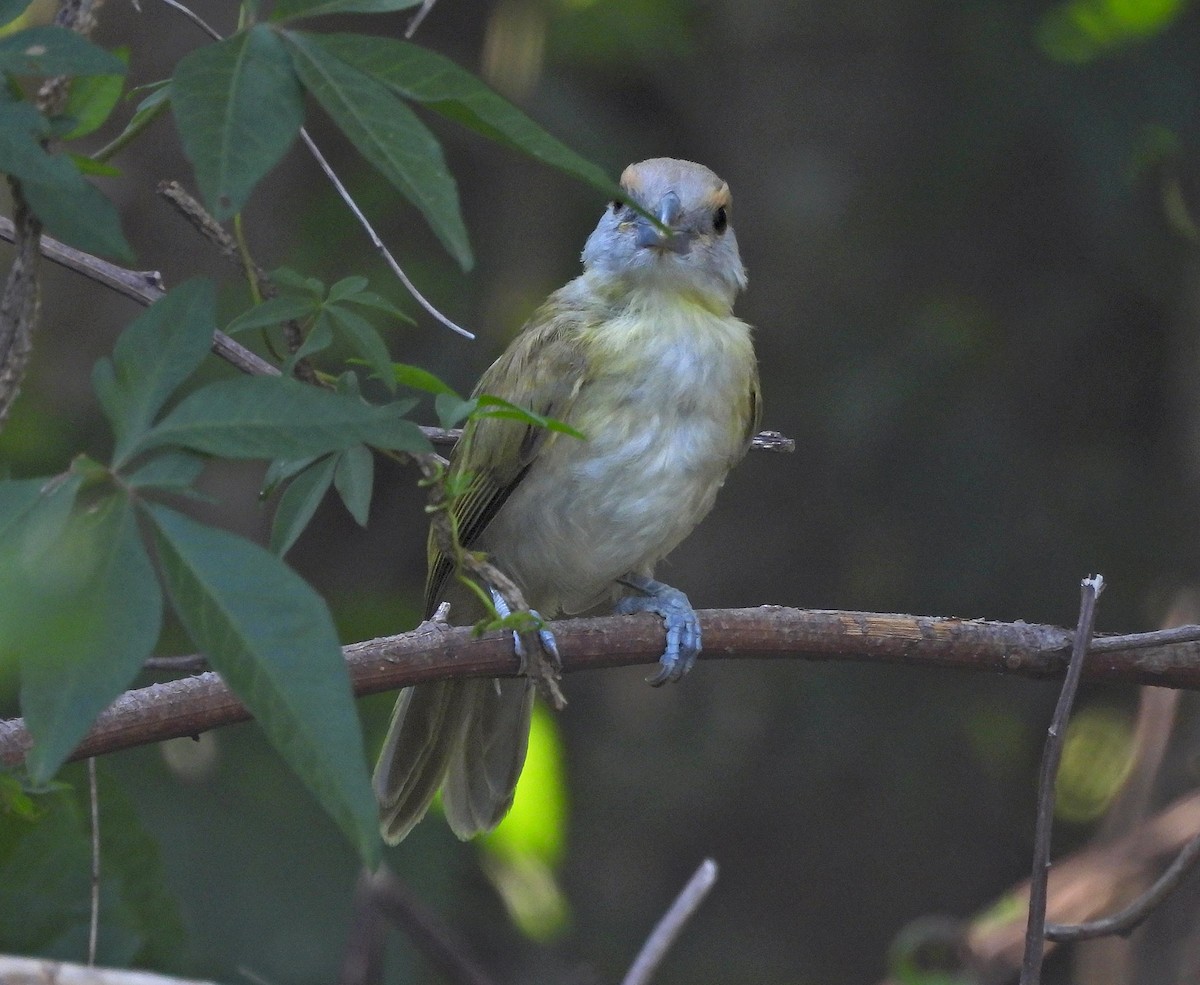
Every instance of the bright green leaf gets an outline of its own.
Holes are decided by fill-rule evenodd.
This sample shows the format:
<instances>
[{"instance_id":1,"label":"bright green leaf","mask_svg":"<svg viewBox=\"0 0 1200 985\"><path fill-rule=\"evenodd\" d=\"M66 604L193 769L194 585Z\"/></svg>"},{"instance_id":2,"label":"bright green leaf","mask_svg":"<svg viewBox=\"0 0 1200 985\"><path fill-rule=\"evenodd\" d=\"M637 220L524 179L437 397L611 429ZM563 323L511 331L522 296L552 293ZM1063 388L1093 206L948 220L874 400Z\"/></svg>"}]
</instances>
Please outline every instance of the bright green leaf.
<instances>
[{"instance_id":1,"label":"bright green leaf","mask_svg":"<svg viewBox=\"0 0 1200 985\"><path fill-rule=\"evenodd\" d=\"M453 179L446 167L438 140L386 85L352 67L326 49L324 36L287 31L282 34L300 80L360 151L384 176L422 212L437 236L464 269L469 269L473 261Z\"/></svg>"},{"instance_id":2,"label":"bright green leaf","mask_svg":"<svg viewBox=\"0 0 1200 985\"><path fill-rule=\"evenodd\" d=\"M395 388L391 358L386 344L376 329L367 320L344 306L332 306L327 309L327 313L339 333L348 340L353 349L362 357L374 373L392 392Z\"/></svg>"},{"instance_id":3,"label":"bright green leaf","mask_svg":"<svg viewBox=\"0 0 1200 985\"><path fill-rule=\"evenodd\" d=\"M338 455L329 455L322 458L291 480L281 496L273 517L270 541L270 550L281 557L290 549L311 520L333 481Z\"/></svg>"},{"instance_id":4,"label":"bright green leaf","mask_svg":"<svg viewBox=\"0 0 1200 985\"><path fill-rule=\"evenodd\" d=\"M140 449L173 445L232 458L298 458L340 450L361 442L404 451L421 452L431 448L418 427L401 416L414 406L412 400L377 406L285 378L243 377L212 383L189 395L148 434Z\"/></svg>"},{"instance_id":5,"label":"bright green leaf","mask_svg":"<svg viewBox=\"0 0 1200 985\"><path fill-rule=\"evenodd\" d=\"M226 334L233 335L252 329L270 328L287 321L309 317L317 311L319 306L314 300L292 296L282 296L265 300L242 313L227 326Z\"/></svg>"},{"instance_id":6,"label":"bright green leaf","mask_svg":"<svg viewBox=\"0 0 1200 985\"><path fill-rule=\"evenodd\" d=\"M20 703L34 743L25 761L35 782L49 781L78 743L99 712L131 683L157 640L161 616L161 596L152 567L141 542L128 497L113 492L85 509L75 509L54 536L25 544L6 558L5 605L12 608L0 617L14 636L21 676ZM28 523L38 523L36 508Z\"/></svg>"},{"instance_id":7,"label":"bright green leaf","mask_svg":"<svg viewBox=\"0 0 1200 985\"><path fill-rule=\"evenodd\" d=\"M440 425L444 428L452 428L458 426L464 419L475 411L478 405L477 400L473 399L464 400L451 391L444 393L438 393L435 397L435 410L438 416Z\"/></svg>"},{"instance_id":8,"label":"bright green leaf","mask_svg":"<svg viewBox=\"0 0 1200 985\"><path fill-rule=\"evenodd\" d=\"M132 322L118 338L111 360L101 359L92 377L102 407L117 437L113 463L118 467L129 458L134 447L148 431L154 418L171 395L198 367L210 350L215 329L215 288L209 280L195 279L176 287Z\"/></svg>"},{"instance_id":9,"label":"bright green leaf","mask_svg":"<svg viewBox=\"0 0 1200 985\"><path fill-rule=\"evenodd\" d=\"M345 506L360 526L367 527L374 480L374 457L370 449L360 444L347 449L339 458L334 478L335 486Z\"/></svg>"},{"instance_id":10,"label":"bright green leaf","mask_svg":"<svg viewBox=\"0 0 1200 985\"><path fill-rule=\"evenodd\" d=\"M68 158L83 175L106 177L118 177L122 174L118 168L87 156L73 153L66 153Z\"/></svg>"},{"instance_id":11,"label":"bright green leaf","mask_svg":"<svg viewBox=\"0 0 1200 985\"><path fill-rule=\"evenodd\" d=\"M346 834L369 866L379 858L379 843L375 801L370 786L359 723L334 625L321 597L271 553L235 535L203 525L169 509L151 504L145 508L154 523L164 577L174 608L193 641L254 714L270 740Z\"/></svg>"},{"instance_id":12,"label":"bright green leaf","mask_svg":"<svg viewBox=\"0 0 1200 985\"><path fill-rule=\"evenodd\" d=\"M61 137L65 140L75 139L93 132L105 122L120 99L124 85L124 76L120 74L85 75L72 80L63 114L76 120L73 128ZM124 64L128 64L128 48L120 48L114 54Z\"/></svg>"},{"instance_id":13,"label":"bright green leaf","mask_svg":"<svg viewBox=\"0 0 1200 985\"><path fill-rule=\"evenodd\" d=\"M446 396L461 400L459 396L454 390L433 374L419 367L401 363L393 363L392 368L393 377L396 383L414 389L433 394Z\"/></svg>"},{"instance_id":14,"label":"bright green leaf","mask_svg":"<svg viewBox=\"0 0 1200 985\"><path fill-rule=\"evenodd\" d=\"M43 25L26 29L0 38L0 70L18 75L50 76L55 75L72 75L125 74L125 66L120 59L98 47L78 33L56 25Z\"/></svg>"},{"instance_id":15,"label":"bright green leaf","mask_svg":"<svg viewBox=\"0 0 1200 985\"><path fill-rule=\"evenodd\" d=\"M178 62L172 81L172 105L184 150L192 164L204 199L217 219L226 219L242 207L255 185L277 164L295 138L303 121L304 109L301 90L285 50L275 32L260 24L221 42L197 49Z\"/></svg>"},{"instance_id":16,"label":"bright green leaf","mask_svg":"<svg viewBox=\"0 0 1200 985\"><path fill-rule=\"evenodd\" d=\"M331 14L350 13L387 13L415 6L423 0L279 0L272 11L271 20L280 21Z\"/></svg>"},{"instance_id":17,"label":"bright green leaf","mask_svg":"<svg viewBox=\"0 0 1200 985\"><path fill-rule=\"evenodd\" d=\"M327 52L388 86L405 99L421 102L445 116L493 141L526 154L577 178L600 190L606 198L623 197L624 193L601 169L565 146L518 109L448 58L413 44L385 37L348 34L322 35L321 43Z\"/></svg>"},{"instance_id":18,"label":"bright green leaf","mask_svg":"<svg viewBox=\"0 0 1200 985\"><path fill-rule=\"evenodd\" d=\"M583 440L585 436L576 429L559 420L541 415L501 398L484 393L478 399L478 404L481 409L477 416L514 420L561 433Z\"/></svg>"}]
</instances>

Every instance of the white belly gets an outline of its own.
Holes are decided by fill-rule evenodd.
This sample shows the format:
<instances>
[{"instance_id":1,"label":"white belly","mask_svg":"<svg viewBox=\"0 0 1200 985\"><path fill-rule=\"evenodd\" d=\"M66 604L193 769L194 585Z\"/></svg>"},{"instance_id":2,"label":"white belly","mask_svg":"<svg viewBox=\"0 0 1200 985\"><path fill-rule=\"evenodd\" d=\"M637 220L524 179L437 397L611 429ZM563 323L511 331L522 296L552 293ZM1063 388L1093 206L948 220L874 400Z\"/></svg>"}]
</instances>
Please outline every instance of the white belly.
<instances>
[{"instance_id":1,"label":"white belly","mask_svg":"<svg viewBox=\"0 0 1200 985\"><path fill-rule=\"evenodd\" d=\"M590 380L581 391L568 420L588 437L586 441L555 434L479 542L521 585L531 605L546 614L587 610L614 594L614 580L630 572L646 572L681 541L708 512L729 470L744 452L753 357L744 325L733 321L746 338L732 359L727 337L714 338L693 324L681 324L678 331L659 331L657 342L635 362L626 359L609 375Z\"/></svg>"}]
</instances>

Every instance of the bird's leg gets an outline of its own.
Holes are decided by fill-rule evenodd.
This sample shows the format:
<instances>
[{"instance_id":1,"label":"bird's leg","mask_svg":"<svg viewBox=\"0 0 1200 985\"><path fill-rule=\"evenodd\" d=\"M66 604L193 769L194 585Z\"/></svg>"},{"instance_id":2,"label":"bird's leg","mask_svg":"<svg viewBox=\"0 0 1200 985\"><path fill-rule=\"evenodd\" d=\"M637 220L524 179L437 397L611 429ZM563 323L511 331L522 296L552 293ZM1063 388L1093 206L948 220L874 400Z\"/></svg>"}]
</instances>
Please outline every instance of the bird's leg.
<instances>
[{"instance_id":1,"label":"bird's leg","mask_svg":"<svg viewBox=\"0 0 1200 985\"><path fill-rule=\"evenodd\" d=\"M553 632L546 628L541 628L537 632L543 653L548 657L555 673L561 670L561 659ZM513 649L519 661L519 673L526 675L529 670L527 652L520 633L513 631ZM493 587L489 587L489 592L497 612L501 618L507 618L512 612L511 608L500 592ZM529 613L541 622L542 617L536 610L530 609Z\"/></svg>"},{"instance_id":2,"label":"bird's leg","mask_svg":"<svg viewBox=\"0 0 1200 985\"><path fill-rule=\"evenodd\" d=\"M615 612L622 614L651 612L662 616L666 627L666 648L660 659L660 670L646 680L654 687L669 681L678 681L692 668L701 649L701 630L697 616L686 595L682 591L648 577L633 574L618 578L618 582L634 589L641 594L624 596L616 603Z\"/></svg>"}]
</instances>

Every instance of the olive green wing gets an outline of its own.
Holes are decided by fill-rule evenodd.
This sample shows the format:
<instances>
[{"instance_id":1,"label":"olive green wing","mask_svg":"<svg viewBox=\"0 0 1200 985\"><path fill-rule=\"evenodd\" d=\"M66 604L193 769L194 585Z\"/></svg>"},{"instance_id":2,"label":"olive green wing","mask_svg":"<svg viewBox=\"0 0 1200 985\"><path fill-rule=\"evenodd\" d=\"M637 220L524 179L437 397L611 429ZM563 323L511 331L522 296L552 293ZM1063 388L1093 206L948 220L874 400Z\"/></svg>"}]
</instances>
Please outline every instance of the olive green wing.
<instances>
[{"instance_id":1,"label":"olive green wing","mask_svg":"<svg viewBox=\"0 0 1200 985\"><path fill-rule=\"evenodd\" d=\"M585 364L580 338L581 317L577 311L554 315L554 297L535 314L524 330L482 376L472 395L490 394L542 415L569 422L572 405L585 382ZM469 548L500 510L545 446L554 440L579 440L523 422L497 418L482 418L469 421L451 457L450 475L469 477L467 489L456 498L452 509L462 546ZM453 568L452 561L439 550L431 533L428 548L428 571L425 602L427 619L440 601Z\"/></svg>"}]
</instances>

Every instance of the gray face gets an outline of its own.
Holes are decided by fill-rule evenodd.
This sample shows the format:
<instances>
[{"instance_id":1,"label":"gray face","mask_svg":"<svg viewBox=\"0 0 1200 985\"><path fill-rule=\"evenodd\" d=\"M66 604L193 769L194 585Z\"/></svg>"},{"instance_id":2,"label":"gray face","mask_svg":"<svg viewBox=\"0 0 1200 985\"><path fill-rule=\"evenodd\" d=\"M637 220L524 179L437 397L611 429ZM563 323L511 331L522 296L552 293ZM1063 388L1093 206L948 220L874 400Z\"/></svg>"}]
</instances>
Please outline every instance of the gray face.
<instances>
[{"instance_id":1,"label":"gray face","mask_svg":"<svg viewBox=\"0 0 1200 985\"><path fill-rule=\"evenodd\" d=\"M709 169L689 162L660 158L629 166L622 177L621 186L645 209L655 215L670 230L668 234L621 202L611 203L584 247L583 258L585 269L621 278L628 289L658 289L698 295L717 304L731 306L736 295L747 283L731 221L731 199L728 186Z\"/></svg>"}]
</instances>

